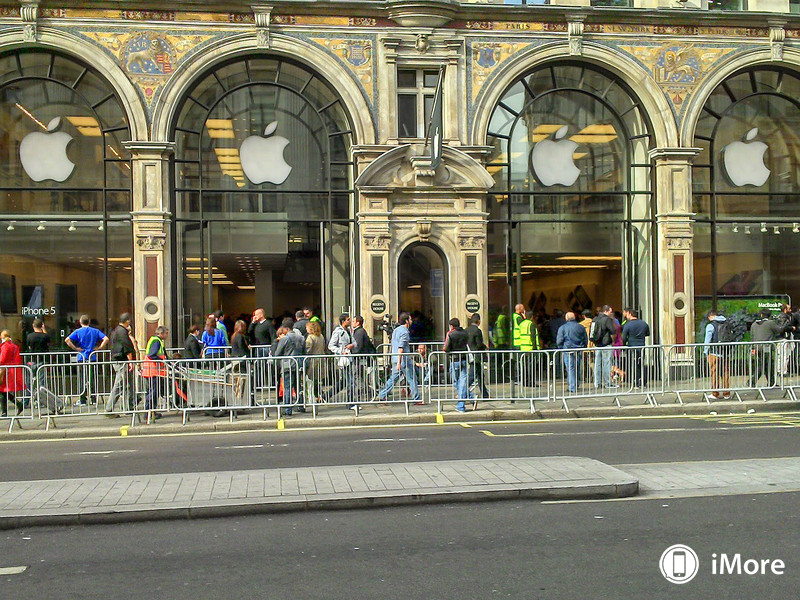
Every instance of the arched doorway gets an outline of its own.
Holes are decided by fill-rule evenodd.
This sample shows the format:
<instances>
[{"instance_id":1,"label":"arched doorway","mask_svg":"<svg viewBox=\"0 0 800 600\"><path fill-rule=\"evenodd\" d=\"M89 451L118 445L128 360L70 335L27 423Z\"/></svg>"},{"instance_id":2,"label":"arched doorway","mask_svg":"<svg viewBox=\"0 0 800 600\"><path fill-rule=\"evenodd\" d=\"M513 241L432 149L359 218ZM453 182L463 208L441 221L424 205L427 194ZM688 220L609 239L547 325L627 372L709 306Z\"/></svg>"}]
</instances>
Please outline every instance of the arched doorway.
<instances>
[{"instance_id":1,"label":"arched doorway","mask_svg":"<svg viewBox=\"0 0 800 600\"><path fill-rule=\"evenodd\" d=\"M496 180L489 198L488 255L490 317L521 303L545 319L559 310L581 312L608 303L618 310L624 305L641 309L647 319L654 319L653 241L655 219L648 152L652 144L652 128L640 101L617 75L589 63L566 61L540 64L514 81L499 99L488 126L487 141L495 147L487 168Z\"/></svg>"},{"instance_id":2,"label":"arched doorway","mask_svg":"<svg viewBox=\"0 0 800 600\"><path fill-rule=\"evenodd\" d=\"M104 75L88 62L58 51L27 47L0 54L0 186L0 325L24 341L35 317L43 317L55 344L70 334L82 314L87 314L108 332L118 316L133 309L131 194L131 158L125 144L131 140L129 120L121 99Z\"/></svg>"},{"instance_id":3,"label":"arched doorway","mask_svg":"<svg viewBox=\"0 0 800 600\"><path fill-rule=\"evenodd\" d=\"M177 323L189 324L218 307L231 316L250 314L254 307L263 307L268 316L280 317L307 305L331 325L335 316L351 305L351 230L353 225L351 131L349 117L335 88L312 68L299 62L275 56L257 55L237 58L213 67L198 78L182 98L172 130L175 141L175 245Z\"/></svg>"},{"instance_id":4,"label":"arched doorway","mask_svg":"<svg viewBox=\"0 0 800 600\"><path fill-rule=\"evenodd\" d=\"M429 243L416 243L405 249L398 260L398 297L400 310L411 312L414 317L411 333L413 341L443 341L449 319L446 313L448 303L447 294L449 277L446 259L439 248Z\"/></svg>"},{"instance_id":5,"label":"arched doorway","mask_svg":"<svg viewBox=\"0 0 800 600\"><path fill-rule=\"evenodd\" d=\"M695 303L698 336L702 336L702 321L711 307L724 312L743 328L763 306L774 309L783 302L795 303L800 296L800 270L796 258L800 249L800 209L796 200L800 178L800 73L778 65L754 65L730 75L711 92L696 125L693 144L702 150L692 165L693 182Z\"/></svg>"}]
</instances>

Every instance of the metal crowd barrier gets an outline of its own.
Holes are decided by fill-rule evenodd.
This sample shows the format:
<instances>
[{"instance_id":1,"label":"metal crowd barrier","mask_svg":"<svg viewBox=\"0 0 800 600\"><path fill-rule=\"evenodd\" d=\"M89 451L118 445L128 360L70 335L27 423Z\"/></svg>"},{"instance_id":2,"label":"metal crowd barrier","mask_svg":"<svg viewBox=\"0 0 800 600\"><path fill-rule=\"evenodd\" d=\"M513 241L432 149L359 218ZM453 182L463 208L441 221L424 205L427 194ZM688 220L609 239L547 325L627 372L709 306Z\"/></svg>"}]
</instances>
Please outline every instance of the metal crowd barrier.
<instances>
[{"instance_id":1,"label":"metal crowd barrier","mask_svg":"<svg viewBox=\"0 0 800 600\"><path fill-rule=\"evenodd\" d=\"M35 409L31 394L32 371L28 365L6 366L2 367L5 371L5 383L8 388L22 388L9 394L0 393L0 401L2 401L2 413L0 420L8 421L8 432L12 431L15 424L19 425L21 420L30 420L34 419Z\"/></svg>"},{"instance_id":2,"label":"metal crowd barrier","mask_svg":"<svg viewBox=\"0 0 800 600\"><path fill-rule=\"evenodd\" d=\"M253 356L245 358L220 357L112 362L107 351L94 354L89 362L76 362L76 353L56 353L24 356L29 364L17 367L26 385L17 397L23 401L23 413L17 417L15 407L8 411L9 430L22 419L47 419L47 429L59 418L91 415L128 416L132 425L159 417L157 413L168 411L182 414L184 424L196 412L234 419L240 411L261 411L265 420L273 409L277 416L288 411L310 410L315 418L321 411L336 407L360 408L372 404L403 405L407 415L413 403L436 403L437 411L460 398L476 407L478 402L527 402L534 413L538 401L559 402L566 412L576 405L610 401L619 406L632 399L655 406L667 394L674 393L681 405L693 395L710 403L716 399L742 399L743 392L755 393L766 402L768 391L780 392L796 401L800 384L800 345L791 339L774 342L597 348L547 351L490 350L482 352L445 353L439 350L425 353L272 357L266 347L253 347ZM380 394L391 377L395 385L388 393Z\"/></svg>"},{"instance_id":3,"label":"metal crowd barrier","mask_svg":"<svg viewBox=\"0 0 800 600\"><path fill-rule=\"evenodd\" d=\"M560 401L565 411L570 412L569 403L574 400L583 399L609 399L618 406L623 406L619 398L634 397L644 397L645 402L657 407L657 396L664 396L663 361L663 346L630 347L626 346L611 346L601 348L596 347L570 350L564 349L557 350L553 355L551 378L553 385L552 396L554 400Z\"/></svg>"},{"instance_id":4,"label":"metal crowd barrier","mask_svg":"<svg viewBox=\"0 0 800 600\"><path fill-rule=\"evenodd\" d=\"M762 399L766 401L765 391L772 389L786 390L795 399L787 374L791 361L790 344L794 341L780 340L776 342L744 342L708 344L690 344L670 346L667 350L665 364L668 380L666 388L677 395L678 400L682 405L686 394L701 394L707 403L720 399L735 399L742 401L741 392L756 391Z\"/></svg>"},{"instance_id":5,"label":"metal crowd barrier","mask_svg":"<svg viewBox=\"0 0 800 600\"><path fill-rule=\"evenodd\" d=\"M529 402L531 413L535 412L535 401L548 399L551 388L551 375L548 352L540 350L529 352L514 350L489 350L482 352L458 352L446 353L442 351L433 352L429 355L430 375L426 380L428 393L431 402L436 401L439 413L443 403L463 400L477 407L477 401ZM466 378L466 390L458 388L461 378Z\"/></svg>"}]
</instances>

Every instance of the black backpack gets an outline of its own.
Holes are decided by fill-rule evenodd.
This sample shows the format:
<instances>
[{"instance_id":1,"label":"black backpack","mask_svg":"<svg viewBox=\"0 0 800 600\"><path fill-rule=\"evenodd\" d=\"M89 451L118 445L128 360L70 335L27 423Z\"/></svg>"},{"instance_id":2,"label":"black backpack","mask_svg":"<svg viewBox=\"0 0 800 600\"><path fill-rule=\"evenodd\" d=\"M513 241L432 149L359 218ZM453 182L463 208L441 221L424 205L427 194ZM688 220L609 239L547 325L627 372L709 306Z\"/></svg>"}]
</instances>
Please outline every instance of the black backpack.
<instances>
[{"instance_id":1,"label":"black backpack","mask_svg":"<svg viewBox=\"0 0 800 600\"><path fill-rule=\"evenodd\" d=\"M605 315L597 317L593 322L591 329L591 341L596 345L601 346L608 345L612 342L604 343L607 338L610 337L608 333L603 326L606 321L604 320L609 318Z\"/></svg>"},{"instance_id":2,"label":"black backpack","mask_svg":"<svg viewBox=\"0 0 800 600\"><path fill-rule=\"evenodd\" d=\"M721 322L713 321L716 335L716 340L711 340L721 343L729 343L738 341L737 336L730 321L725 321Z\"/></svg>"}]
</instances>

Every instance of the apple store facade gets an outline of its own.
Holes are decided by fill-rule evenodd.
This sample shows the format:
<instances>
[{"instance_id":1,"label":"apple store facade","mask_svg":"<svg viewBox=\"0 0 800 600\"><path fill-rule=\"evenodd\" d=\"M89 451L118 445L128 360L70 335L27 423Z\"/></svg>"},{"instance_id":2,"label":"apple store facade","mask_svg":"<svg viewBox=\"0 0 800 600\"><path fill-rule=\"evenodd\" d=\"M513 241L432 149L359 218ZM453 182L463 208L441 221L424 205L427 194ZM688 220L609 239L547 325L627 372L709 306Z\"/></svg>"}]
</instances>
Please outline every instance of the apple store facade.
<instances>
[{"instance_id":1,"label":"apple store facade","mask_svg":"<svg viewBox=\"0 0 800 600\"><path fill-rule=\"evenodd\" d=\"M630 8L642 24L630 27L609 12L587 7L575 17L570 7L495 7L489 18L471 3L420 2L425 18L371 2L255 5L250 13L228 13L177 1L172 12L54 9L0 13L0 326L22 336L35 316L43 316L54 335L67 335L81 314L88 313L107 331L121 312L133 312L140 342L162 324L170 328L173 342L182 341L187 327L217 308L236 318L259 306L275 317L311 306L331 329L341 311L362 313L371 332L384 317L407 309L425 316L424 336L441 340L449 318L481 313L484 329L519 302L537 313L633 306L652 324L654 343L692 342L704 311L713 306L733 311L739 301L799 301L800 55L788 41L795 25L778 25L753 12L747 34L731 19L694 13L700 26L664 30L655 11ZM427 119L443 66L443 162L433 169L426 146Z\"/></svg>"}]
</instances>

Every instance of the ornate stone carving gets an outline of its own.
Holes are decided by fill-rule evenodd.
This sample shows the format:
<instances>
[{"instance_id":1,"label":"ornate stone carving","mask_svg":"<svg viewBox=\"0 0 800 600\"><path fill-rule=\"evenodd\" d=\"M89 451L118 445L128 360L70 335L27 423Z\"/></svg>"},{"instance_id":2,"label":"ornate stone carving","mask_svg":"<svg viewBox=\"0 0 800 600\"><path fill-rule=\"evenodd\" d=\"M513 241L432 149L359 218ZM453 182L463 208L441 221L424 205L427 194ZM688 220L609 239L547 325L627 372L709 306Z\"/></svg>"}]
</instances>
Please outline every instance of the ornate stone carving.
<instances>
[{"instance_id":1,"label":"ornate stone carving","mask_svg":"<svg viewBox=\"0 0 800 600\"><path fill-rule=\"evenodd\" d=\"M416 222L417 232L418 237L421 242L427 242L430 237L432 226L432 221L425 219L421 219Z\"/></svg>"},{"instance_id":2,"label":"ornate stone carving","mask_svg":"<svg viewBox=\"0 0 800 600\"><path fill-rule=\"evenodd\" d=\"M370 250L381 250L388 251L390 248L391 240L391 236L384 234L377 234L375 235L365 235L364 240L366 247Z\"/></svg>"},{"instance_id":3,"label":"ornate stone carving","mask_svg":"<svg viewBox=\"0 0 800 600\"><path fill-rule=\"evenodd\" d=\"M427 52L430 46L430 43L427 35L423 34L419 34L416 39L415 43L415 47L418 52L423 53Z\"/></svg>"},{"instance_id":4,"label":"ornate stone carving","mask_svg":"<svg viewBox=\"0 0 800 600\"><path fill-rule=\"evenodd\" d=\"M667 249L672 250L687 250L691 249L692 239L688 238L668 237L666 240Z\"/></svg>"},{"instance_id":5,"label":"ornate stone carving","mask_svg":"<svg viewBox=\"0 0 800 600\"><path fill-rule=\"evenodd\" d=\"M782 25L771 25L769 35L771 50L771 61L779 61L783 60L783 55L786 32Z\"/></svg>"},{"instance_id":6,"label":"ornate stone carving","mask_svg":"<svg viewBox=\"0 0 800 600\"><path fill-rule=\"evenodd\" d=\"M270 25L272 6L257 4L251 6L254 14L254 19L256 27L257 45L261 48L268 48L270 44Z\"/></svg>"},{"instance_id":7,"label":"ornate stone carving","mask_svg":"<svg viewBox=\"0 0 800 600\"><path fill-rule=\"evenodd\" d=\"M144 251L162 251L166 243L166 234L138 234L136 240L137 246Z\"/></svg>"},{"instance_id":8,"label":"ornate stone carving","mask_svg":"<svg viewBox=\"0 0 800 600\"><path fill-rule=\"evenodd\" d=\"M38 34L37 22L39 14L39 5L38 1L23 1L21 4L20 13L24 26L24 42L36 42Z\"/></svg>"},{"instance_id":9,"label":"ornate stone carving","mask_svg":"<svg viewBox=\"0 0 800 600\"><path fill-rule=\"evenodd\" d=\"M568 22L568 33L569 51L570 55L582 55L582 38L584 30L584 24L582 20L578 21L572 21Z\"/></svg>"},{"instance_id":10,"label":"ornate stone carving","mask_svg":"<svg viewBox=\"0 0 800 600\"><path fill-rule=\"evenodd\" d=\"M483 249L485 245L485 237L476 235L459 235L458 239L458 243L460 248L465 250L478 249Z\"/></svg>"}]
</instances>

